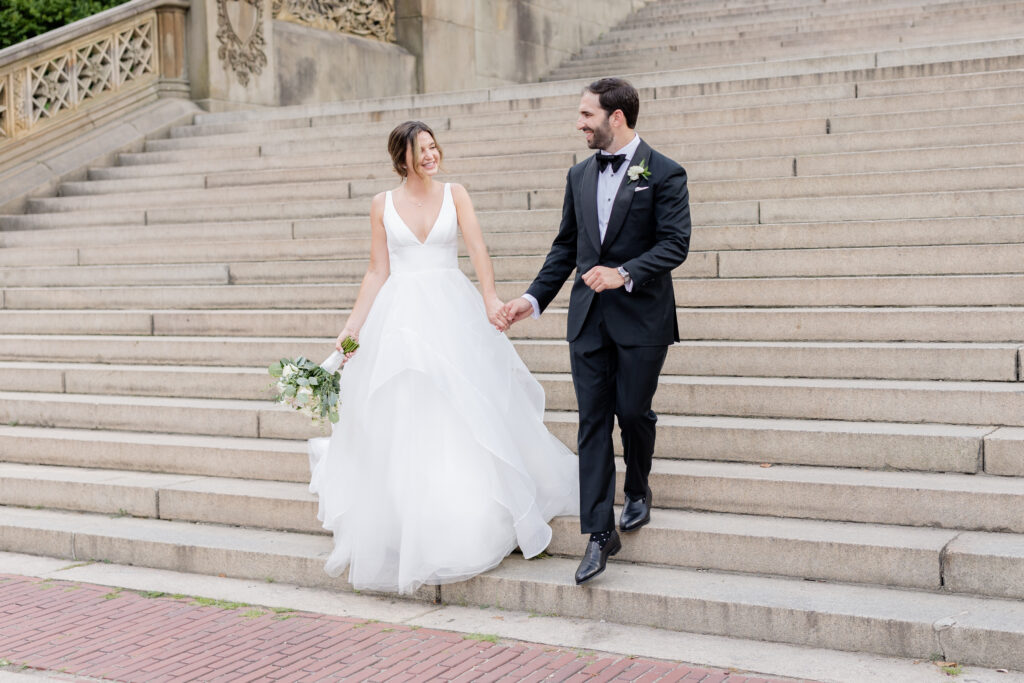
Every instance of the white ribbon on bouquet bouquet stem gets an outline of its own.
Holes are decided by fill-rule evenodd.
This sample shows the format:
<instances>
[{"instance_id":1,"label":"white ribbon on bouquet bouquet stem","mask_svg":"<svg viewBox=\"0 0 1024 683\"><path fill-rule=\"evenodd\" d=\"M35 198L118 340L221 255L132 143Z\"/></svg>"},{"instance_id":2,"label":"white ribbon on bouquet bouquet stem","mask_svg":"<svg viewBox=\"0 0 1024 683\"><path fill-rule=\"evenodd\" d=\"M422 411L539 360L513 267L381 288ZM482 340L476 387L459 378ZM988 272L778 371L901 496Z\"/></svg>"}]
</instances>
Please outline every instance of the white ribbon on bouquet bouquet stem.
<instances>
[{"instance_id":1,"label":"white ribbon on bouquet bouquet stem","mask_svg":"<svg viewBox=\"0 0 1024 683\"><path fill-rule=\"evenodd\" d=\"M329 373L337 372L345 360L345 354L336 350L319 366Z\"/></svg>"}]
</instances>

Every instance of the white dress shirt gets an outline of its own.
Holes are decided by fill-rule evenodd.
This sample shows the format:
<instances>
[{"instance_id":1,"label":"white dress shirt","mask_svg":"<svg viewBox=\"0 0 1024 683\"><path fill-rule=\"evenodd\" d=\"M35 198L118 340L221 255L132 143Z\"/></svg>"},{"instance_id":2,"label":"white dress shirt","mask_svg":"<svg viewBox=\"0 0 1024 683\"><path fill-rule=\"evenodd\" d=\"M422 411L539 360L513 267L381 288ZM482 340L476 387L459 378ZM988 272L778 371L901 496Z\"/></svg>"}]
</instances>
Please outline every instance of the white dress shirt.
<instances>
[{"instance_id":1,"label":"white dress shirt","mask_svg":"<svg viewBox=\"0 0 1024 683\"><path fill-rule=\"evenodd\" d=\"M616 151L603 150L610 154L625 154L625 160L615 172L612 164L608 164L603 171L599 171L597 189L597 211L600 239L603 244L615 199L623 178L626 177L631 161L640 142L639 136L635 134L633 139L623 147ZM540 314L539 302L530 293L524 293L523 298L530 302L533 308L533 318L539 318ZM632 292L633 281L625 285L626 292Z\"/></svg>"}]
</instances>

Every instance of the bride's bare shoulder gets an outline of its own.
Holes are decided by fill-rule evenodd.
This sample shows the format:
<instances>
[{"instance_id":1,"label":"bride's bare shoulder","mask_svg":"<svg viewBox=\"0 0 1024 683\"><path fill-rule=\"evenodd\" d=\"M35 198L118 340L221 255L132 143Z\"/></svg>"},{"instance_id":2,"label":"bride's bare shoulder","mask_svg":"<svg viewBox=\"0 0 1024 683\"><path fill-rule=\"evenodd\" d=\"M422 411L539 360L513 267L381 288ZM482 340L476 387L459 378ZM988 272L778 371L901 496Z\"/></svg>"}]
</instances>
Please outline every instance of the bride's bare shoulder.
<instances>
[{"instance_id":1,"label":"bride's bare shoulder","mask_svg":"<svg viewBox=\"0 0 1024 683\"><path fill-rule=\"evenodd\" d=\"M375 217L379 218L383 216L385 210L386 192L380 192L375 195L371 201L370 213L371 217Z\"/></svg>"},{"instance_id":2,"label":"bride's bare shoulder","mask_svg":"<svg viewBox=\"0 0 1024 683\"><path fill-rule=\"evenodd\" d=\"M458 203L467 202L469 201L469 194L463 184L453 182L449 184L453 199Z\"/></svg>"}]
</instances>

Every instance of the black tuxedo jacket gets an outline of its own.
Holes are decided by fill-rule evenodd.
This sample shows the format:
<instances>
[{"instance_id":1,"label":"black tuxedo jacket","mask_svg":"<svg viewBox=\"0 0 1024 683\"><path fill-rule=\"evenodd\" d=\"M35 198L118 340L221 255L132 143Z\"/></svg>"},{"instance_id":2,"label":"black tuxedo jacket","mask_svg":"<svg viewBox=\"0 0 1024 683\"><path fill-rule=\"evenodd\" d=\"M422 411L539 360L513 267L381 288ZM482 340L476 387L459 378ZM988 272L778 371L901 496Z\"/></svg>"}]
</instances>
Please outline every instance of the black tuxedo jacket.
<instances>
[{"instance_id":1,"label":"black tuxedo jacket","mask_svg":"<svg viewBox=\"0 0 1024 683\"><path fill-rule=\"evenodd\" d=\"M570 343L578 337L596 295L601 297L601 305L609 335L620 346L645 346L670 345L679 338L671 271L684 261L688 252L691 227L686 174L680 165L654 150L641 140L629 166L646 163L651 177L631 182L627 174L622 180L615 198L604 242L600 240L597 212L598 165L593 154L568 171L560 229L542 268L527 292L537 299L542 311L551 303L574 268L576 272L568 312L567 339ZM597 294L583 282L582 275L597 265L627 269L634 283L631 293L623 287Z\"/></svg>"}]
</instances>

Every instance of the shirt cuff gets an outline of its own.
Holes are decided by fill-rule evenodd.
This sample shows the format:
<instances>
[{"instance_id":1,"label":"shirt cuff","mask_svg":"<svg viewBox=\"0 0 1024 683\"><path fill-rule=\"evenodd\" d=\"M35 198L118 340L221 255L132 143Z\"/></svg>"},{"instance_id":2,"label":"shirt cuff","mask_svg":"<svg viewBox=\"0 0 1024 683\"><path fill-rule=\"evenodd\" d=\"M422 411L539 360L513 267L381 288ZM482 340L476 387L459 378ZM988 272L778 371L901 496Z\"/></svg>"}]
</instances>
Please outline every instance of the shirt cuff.
<instances>
[{"instance_id":1,"label":"shirt cuff","mask_svg":"<svg viewBox=\"0 0 1024 683\"><path fill-rule=\"evenodd\" d=\"M539 303L534 296L528 293L524 293L521 297L525 299L530 303L533 308L532 318L536 319L540 317L540 310Z\"/></svg>"}]
</instances>

